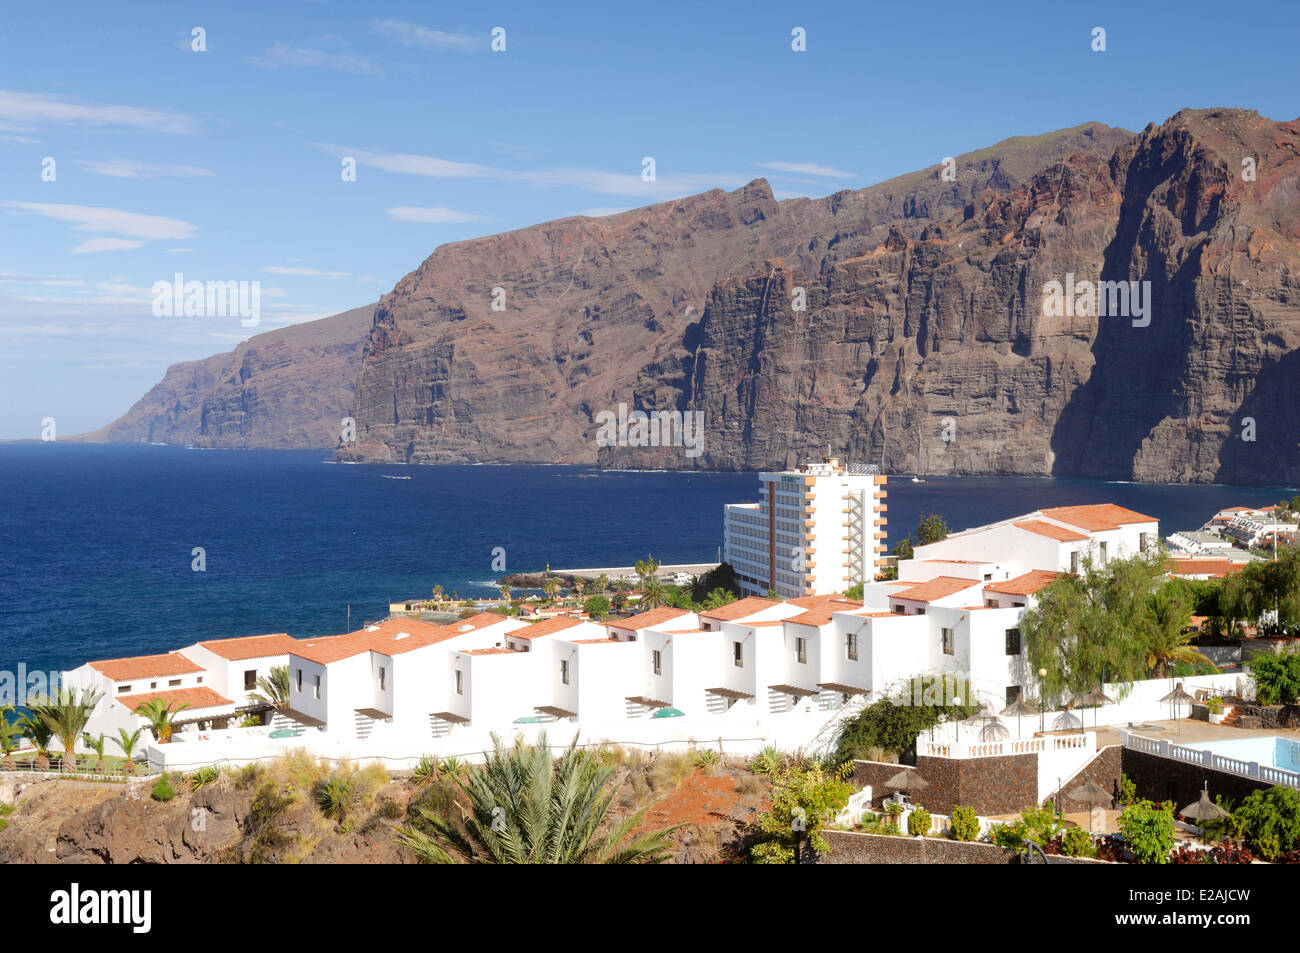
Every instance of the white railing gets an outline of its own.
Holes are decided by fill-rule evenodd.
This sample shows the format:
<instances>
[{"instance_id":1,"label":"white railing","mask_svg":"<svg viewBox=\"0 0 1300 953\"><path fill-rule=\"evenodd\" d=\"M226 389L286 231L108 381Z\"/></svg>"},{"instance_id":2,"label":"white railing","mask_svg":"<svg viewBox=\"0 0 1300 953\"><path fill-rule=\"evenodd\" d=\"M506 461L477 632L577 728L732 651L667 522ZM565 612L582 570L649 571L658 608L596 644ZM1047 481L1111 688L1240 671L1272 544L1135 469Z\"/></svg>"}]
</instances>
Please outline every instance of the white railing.
<instances>
[{"instance_id":1,"label":"white railing","mask_svg":"<svg viewBox=\"0 0 1300 953\"><path fill-rule=\"evenodd\" d=\"M1086 751L1093 750L1095 743L1095 732L1024 739L1016 739L991 742L959 742L918 740L917 749L918 755L941 758L974 758L1041 753L1049 751L1072 750Z\"/></svg>"},{"instance_id":2,"label":"white railing","mask_svg":"<svg viewBox=\"0 0 1300 953\"><path fill-rule=\"evenodd\" d=\"M1226 773L1300 790L1300 773L1257 762L1216 754L1212 750L1192 748L1175 744L1166 739L1154 740L1124 730L1121 734L1124 747L1186 763L1199 765Z\"/></svg>"}]
</instances>

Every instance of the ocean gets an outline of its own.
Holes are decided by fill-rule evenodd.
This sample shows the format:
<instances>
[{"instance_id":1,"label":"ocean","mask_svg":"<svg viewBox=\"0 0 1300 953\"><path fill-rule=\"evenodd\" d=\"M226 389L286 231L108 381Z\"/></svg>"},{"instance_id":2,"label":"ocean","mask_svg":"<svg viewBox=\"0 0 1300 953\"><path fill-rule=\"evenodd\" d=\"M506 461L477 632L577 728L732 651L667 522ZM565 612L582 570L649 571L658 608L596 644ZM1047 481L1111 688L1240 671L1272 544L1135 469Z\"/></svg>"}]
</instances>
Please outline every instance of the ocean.
<instances>
[{"instance_id":1,"label":"ocean","mask_svg":"<svg viewBox=\"0 0 1300 953\"><path fill-rule=\"evenodd\" d=\"M713 562L721 544L722 504L757 499L758 479L749 473L608 472L573 466L430 466L334 465L323 451L192 451L170 446L31 444L0 445L0 671L65 669L93 659L166 651L206 638L286 631L295 636L335 634L362 622L383 618L390 602L427 596L434 584L466 596L495 596L494 548L504 548L507 572L630 564L650 554L665 564ZM1162 534L1199 526L1222 506L1272 503L1294 494L1288 489L1148 485L1072 479L934 478L914 485L907 476L890 479L889 546L913 529L922 511L940 511L957 530L1047 506L1110 501L1160 518ZM202 548L204 571L195 571L195 548Z\"/></svg>"}]
</instances>

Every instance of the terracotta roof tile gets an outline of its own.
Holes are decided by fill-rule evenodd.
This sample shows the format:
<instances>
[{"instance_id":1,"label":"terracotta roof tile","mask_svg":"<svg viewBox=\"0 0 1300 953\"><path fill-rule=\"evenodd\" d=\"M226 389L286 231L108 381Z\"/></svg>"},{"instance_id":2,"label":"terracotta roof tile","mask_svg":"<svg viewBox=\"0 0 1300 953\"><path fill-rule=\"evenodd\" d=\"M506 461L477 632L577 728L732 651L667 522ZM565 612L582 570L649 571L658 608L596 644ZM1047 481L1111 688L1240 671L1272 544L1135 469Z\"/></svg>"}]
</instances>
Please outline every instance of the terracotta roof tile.
<instances>
[{"instance_id":1,"label":"terracotta roof tile","mask_svg":"<svg viewBox=\"0 0 1300 953\"><path fill-rule=\"evenodd\" d=\"M1063 574L1051 571L1032 570L1014 578L987 584L984 590L997 593L1028 596L1034 594L1050 584Z\"/></svg>"},{"instance_id":2,"label":"terracotta roof tile","mask_svg":"<svg viewBox=\"0 0 1300 953\"><path fill-rule=\"evenodd\" d=\"M1040 510L1042 515L1092 532L1118 529L1121 525L1134 523L1157 522L1156 518L1145 515L1111 503L1095 504L1049 508Z\"/></svg>"},{"instance_id":3,"label":"terracotta roof tile","mask_svg":"<svg viewBox=\"0 0 1300 953\"><path fill-rule=\"evenodd\" d=\"M982 585L979 581L955 577L939 576L925 582L917 584L908 589L891 594L889 598L928 603L949 596L971 587Z\"/></svg>"},{"instance_id":4,"label":"terracotta roof tile","mask_svg":"<svg viewBox=\"0 0 1300 953\"><path fill-rule=\"evenodd\" d=\"M372 651L391 656L402 654L430 645L446 641L501 622L508 621L508 617L496 613L484 612L443 626L412 619L389 619L369 628L346 634L322 638L297 640L297 644L292 654L319 664L328 664L366 652Z\"/></svg>"},{"instance_id":5,"label":"terracotta roof tile","mask_svg":"<svg viewBox=\"0 0 1300 953\"><path fill-rule=\"evenodd\" d=\"M568 616L556 616L510 632L509 637L513 639L527 641L556 633L582 624L581 620Z\"/></svg>"},{"instance_id":6,"label":"terracotta roof tile","mask_svg":"<svg viewBox=\"0 0 1300 953\"><path fill-rule=\"evenodd\" d=\"M196 673L206 671L201 666L179 652L158 654L88 662L89 666L111 680L117 682L157 677L172 676Z\"/></svg>"},{"instance_id":7,"label":"terracotta roof tile","mask_svg":"<svg viewBox=\"0 0 1300 953\"><path fill-rule=\"evenodd\" d=\"M203 686L198 687L184 688L119 696L113 700L131 711L152 700L161 698L173 705L183 704L187 706L185 710L194 709L202 709L234 705L232 701L223 697L210 688Z\"/></svg>"},{"instance_id":8,"label":"terracotta roof tile","mask_svg":"<svg viewBox=\"0 0 1300 953\"><path fill-rule=\"evenodd\" d=\"M1057 525L1043 521L1030 520L1017 522L1013 524L1016 528L1060 541L1060 542L1081 541L1089 539L1086 535L1078 533Z\"/></svg>"},{"instance_id":9,"label":"terracotta roof tile","mask_svg":"<svg viewBox=\"0 0 1300 953\"><path fill-rule=\"evenodd\" d=\"M232 661L276 656L288 654L298 645L298 641L284 633L210 640L198 644L222 658Z\"/></svg>"},{"instance_id":10,"label":"terracotta roof tile","mask_svg":"<svg viewBox=\"0 0 1300 953\"><path fill-rule=\"evenodd\" d=\"M609 627L632 631L655 627L678 617L688 614L688 610L665 606L652 609L624 619L610 620L604 623Z\"/></svg>"},{"instance_id":11,"label":"terracotta roof tile","mask_svg":"<svg viewBox=\"0 0 1300 953\"><path fill-rule=\"evenodd\" d=\"M755 596L749 596L720 607L713 609L701 611L699 616L722 621L733 621L747 615L755 613L780 604L779 601Z\"/></svg>"}]
</instances>

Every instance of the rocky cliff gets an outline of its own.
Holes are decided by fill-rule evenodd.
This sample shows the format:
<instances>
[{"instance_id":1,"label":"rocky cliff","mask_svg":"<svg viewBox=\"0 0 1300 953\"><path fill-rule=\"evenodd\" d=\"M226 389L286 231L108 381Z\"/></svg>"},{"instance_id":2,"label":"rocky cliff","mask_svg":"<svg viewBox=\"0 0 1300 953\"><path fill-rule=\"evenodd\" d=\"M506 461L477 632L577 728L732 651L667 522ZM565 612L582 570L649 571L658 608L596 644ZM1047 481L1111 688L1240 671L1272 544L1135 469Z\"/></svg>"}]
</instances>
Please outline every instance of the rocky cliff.
<instances>
[{"instance_id":1,"label":"rocky cliff","mask_svg":"<svg viewBox=\"0 0 1300 953\"><path fill-rule=\"evenodd\" d=\"M442 247L379 301L365 341L350 403L359 439L337 445L338 459L405 462L597 462L606 466L753 468L783 465L825 448L896 472L1097 476L1140 480L1293 483L1300 478L1300 434L1294 375L1300 360L1300 121L1276 123L1245 110L1187 110L1137 135L1097 124L1017 139L863 190L777 202L762 179L730 194L716 191L600 219L578 217ZM223 446L290 428L249 403L226 363L226 386L202 399L205 438ZM611 425L621 409L688 415L702 424L702 441L688 446L640 446L655 428ZM137 407L135 427L163 424ZM170 389L203 390L178 373ZM196 421L172 411L177 435Z\"/></svg>"}]
</instances>

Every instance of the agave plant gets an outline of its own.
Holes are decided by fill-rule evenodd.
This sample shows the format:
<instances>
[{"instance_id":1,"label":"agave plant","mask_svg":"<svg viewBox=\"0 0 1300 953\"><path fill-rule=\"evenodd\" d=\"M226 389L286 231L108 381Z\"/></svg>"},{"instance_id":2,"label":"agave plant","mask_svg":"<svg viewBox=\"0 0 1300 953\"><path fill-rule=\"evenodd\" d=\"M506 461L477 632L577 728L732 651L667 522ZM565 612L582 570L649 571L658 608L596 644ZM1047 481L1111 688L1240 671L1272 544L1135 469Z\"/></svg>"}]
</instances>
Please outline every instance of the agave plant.
<instances>
[{"instance_id":1,"label":"agave plant","mask_svg":"<svg viewBox=\"0 0 1300 953\"><path fill-rule=\"evenodd\" d=\"M128 733L124 728L119 728L119 736L113 740L123 752L125 759L123 766L124 773L128 775L134 774L135 768L133 757L135 747L139 741L144 728L137 728L132 732Z\"/></svg>"},{"instance_id":2,"label":"agave plant","mask_svg":"<svg viewBox=\"0 0 1300 953\"><path fill-rule=\"evenodd\" d=\"M189 785L192 791L197 791L216 782L220 775L220 769L215 765L209 765L198 769L189 777Z\"/></svg>"},{"instance_id":3,"label":"agave plant","mask_svg":"<svg viewBox=\"0 0 1300 953\"><path fill-rule=\"evenodd\" d=\"M357 800L354 786L347 777L333 776L323 783L317 793L317 802L324 816L335 819L340 825L345 822L348 814Z\"/></svg>"},{"instance_id":4,"label":"agave plant","mask_svg":"<svg viewBox=\"0 0 1300 953\"><path fill-rule=\"evenodd\" d=\"M418 783L436 779L439 773L439 761L431 755L423 755L412 772L412 780Z\"/></svg>"},{"instance_id":5,"label":"agave plant","mask_svg":"<svg viewBox=\"0 0 1300 953\"><path fill-rule=\"evenodd\" d=\"M173 733L175 715L185 708L189 707L187 703L169 702L162 698L153 698L134 709L133 714L143 717L150 722L150 729L156 741L162 744L169 743Z\"/></svg>"},{"instance_id":6,"label":"agave plant","mask_svg":"<svg viewBox=\"0 0 1300 953\"><path fill-rule=\"evenodd\" d=\"M76 769L75 746L104 694L98 689L87 687L78 692L70 688L60 688L51 696L39 696L28 700L27 705L34 719L38 719L48 727L50 736L58 740L63 750L63 770L68 773Z\"/></svg>"},{"instance_id":7,"label":"agave plant","mask_svg":"<svg viewBox=\"0 0 1300 953\"><path fill-rule=\"evenodd\" d=\"M257 691L248 694L251 702L268 705L281 713L290 707L290 675L288 665L271 667L268 675L257 678Z\"/></svg>"},{"instance_id":8,"label":"agave plant","mask_svg":"<svg viewBox=\"0 0 1300 953\"><path fill-rule=\"evenodd\" d=\"M494 750L484 765L472 765L455 783L468 803L457 824L426 808L419 811L423 821L401 827L398 837L425 863L526 863L530 864L657 863L667 859L670 830L636 835L648 808L615 823L606 825L615 791L606 786L612 772L593 752L571 745L558 760L554 758L543 734L535 747L526 745L520 737L508 748L494 735Z\"/></svg>"},{"instance_id":9,"label":"agave plant","mask_svg":"<svg viewBox=\"0 0 1300 953\"><path fill-rule=\"evenodd\" d=\"M22 715L20 719L21 730L26 737L31 740L36 749L36 755L31 763L34 771L48 771L50 766L49 757L49 746L53 736L53 731L45 721L29 712Z\"/></svg>"}]
</instances>

